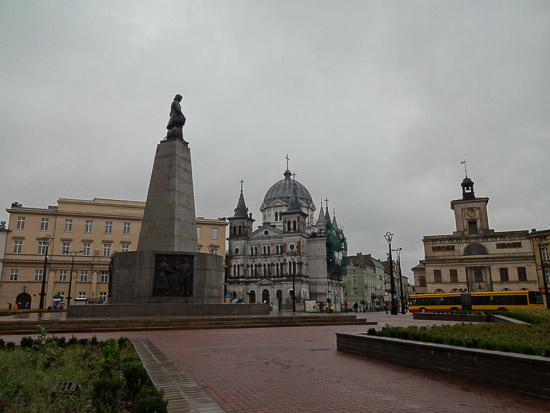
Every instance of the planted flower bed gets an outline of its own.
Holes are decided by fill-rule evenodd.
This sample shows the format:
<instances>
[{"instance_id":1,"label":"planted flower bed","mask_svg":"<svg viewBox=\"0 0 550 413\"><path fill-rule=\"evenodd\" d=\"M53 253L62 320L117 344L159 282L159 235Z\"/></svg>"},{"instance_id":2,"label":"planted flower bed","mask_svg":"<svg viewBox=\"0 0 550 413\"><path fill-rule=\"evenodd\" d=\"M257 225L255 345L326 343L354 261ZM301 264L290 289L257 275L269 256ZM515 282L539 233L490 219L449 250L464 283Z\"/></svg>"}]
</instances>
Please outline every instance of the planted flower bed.
<instances>
[{"instance_id":1,"label":"planted flower bed","mask_svg":"<svg viewBox=\"0 0 550 413\"><path fill-rule=\"evenodd\" d=\"M386 326L379 331L371 329L365 334L347 334L337 333L337 350L363 355L399 364L533 395L550 399L550 325L548 311L523 312L519 317L512 311L505 316L534 321L533 325L484 323L476 324L458 324L451 326L429 327L411 327L403 328Z\"/></svg>"},{"instance_id":2,"label":"planted flower bed","mask_svg":"<svg viewBox=\"0 0 550 413\"><path fill-rule=\"evenodd\" d=\"M99 342L96 338L79 340L73 337L67 341L64 337L47 337L42 328L38 338L24 337L18 346L11 342L5 343L0 339L0 411L10 412L29 411L54 412L78 412L82 411L99 412L165 412L167 403L163 398L163 392L153 387L148 376L131 343L127 338Z\"/></svg>"},{"instance_id":3,"label":"planted flower bed","mask_svg":"<svg viewBox=\"0 0 550 413\"><path fill-rule=\"evenodd\" d=\"M381 330L369 329L367 334L385 337L397 338L472 348L476 348L550 357L550 324L525 325L511 324L472 324L467 323L453 325L426 327L395 327L385 326Z\"/></svg>"}]
</instances>

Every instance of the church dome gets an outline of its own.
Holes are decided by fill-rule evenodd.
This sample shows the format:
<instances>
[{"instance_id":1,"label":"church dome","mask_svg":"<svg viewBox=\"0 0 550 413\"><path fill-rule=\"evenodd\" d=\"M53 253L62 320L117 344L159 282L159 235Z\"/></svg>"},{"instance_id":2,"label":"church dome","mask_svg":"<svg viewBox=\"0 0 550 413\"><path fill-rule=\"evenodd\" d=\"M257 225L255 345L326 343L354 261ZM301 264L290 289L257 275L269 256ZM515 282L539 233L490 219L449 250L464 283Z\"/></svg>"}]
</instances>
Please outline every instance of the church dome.
<instances>
[{"instance_id":1,"label":"church dome","mask_svg":"<svg viewBox=\"0 0 550 413\"><path fill-rule=\"evenodd\" d=\"M284 173L284 179L277 182L266 192L261 208L262 210L279 200L287 204L289 203L294 183L296 186L296 190L300 204L315 209L312 198L306 187L296 180L291 179L292 174L288 169Z\"/></svg>"}]
</instances>

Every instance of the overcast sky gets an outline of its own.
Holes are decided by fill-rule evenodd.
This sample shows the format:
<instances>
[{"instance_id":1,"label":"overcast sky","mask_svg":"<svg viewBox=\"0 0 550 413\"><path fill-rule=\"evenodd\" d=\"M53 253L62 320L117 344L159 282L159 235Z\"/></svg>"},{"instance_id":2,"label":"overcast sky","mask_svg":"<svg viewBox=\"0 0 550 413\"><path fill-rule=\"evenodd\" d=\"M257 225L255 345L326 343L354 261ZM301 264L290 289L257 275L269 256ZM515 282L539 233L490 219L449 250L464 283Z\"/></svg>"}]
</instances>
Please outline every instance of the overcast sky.
<instances>
[{"instance_id":1,"label":"overcast sky","mask_svg":"<svg viewBox=\"0 0 550 413\"><path fill-rule=\"evenodd\" d=\"M384 259L388 248L383 236L387 231L394 233L393 247L401 247L404 274L423 257L423 235L451 234L455 228L449 201L460 198L465 158L476 196L489 198L489 224L497 231L550 227L550 85L550 1L367 1L272 0L192 1L81 1L77 0L27 1L0 0L0 45L1 219L13 201L38 208L56 204L59 197L90 199L97 197L145 201L156 146L165 135L170 104L176 92L183 95L182 109L188 120L183 133L190 142L197 215L214 218L232 215L238 199L241 179L248 208L260 225L259 207L269 187L284 176L287 153L298 180L308 188L318 209L324 197L347 234L349 254L363 252Z\"/></svg>"}]
</instances>

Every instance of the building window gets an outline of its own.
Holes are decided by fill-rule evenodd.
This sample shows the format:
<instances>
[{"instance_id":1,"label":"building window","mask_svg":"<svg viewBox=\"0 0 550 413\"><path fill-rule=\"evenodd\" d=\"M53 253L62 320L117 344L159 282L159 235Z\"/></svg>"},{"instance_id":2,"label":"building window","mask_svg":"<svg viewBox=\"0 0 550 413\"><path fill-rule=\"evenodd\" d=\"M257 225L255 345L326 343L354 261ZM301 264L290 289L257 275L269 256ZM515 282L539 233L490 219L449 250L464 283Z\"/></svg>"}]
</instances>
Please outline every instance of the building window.
<instances>
[{"instance_id":1,"label":"building window","mask_svg":"<svg viewBox=\"0 0 550 413\"><path fill-rule=\"evenodd\" d=\"M212 228L212 238L213 240L217 240L218 238L219 229L217 228Z\"/></svg>"},{"instance_id":2,"label":"building window","mask_svg":"<svg viewBox=\"0 0 550 413\"><path fill-rule=\"evenodd\" d=\"M73 219L66 219L65 222L64 232L72 232Z\"/></svg>"},{"instance_id":3,"label":"building window","mask_svg":"<svg viewBox=\"0 0 550 413\"><path fill-rule=\"evenodd\" d=\"M78 296L77 298L81 299L85 299L86 297L86 293L81 291L79 293L78 291Z\"/></svg>"},{"instance_id":4,"label":"building window","mask_svg":"<svg viewBox=\"0 0 550 413\"><path fill-rule=\"evenodd\" d=\"M130 234L130 230L131 224L130 222L124 222L123 227L123 233L124 235L128 235Z\"/></svg>"},{"instance_id":5,"label":"building window","mask_svg":"<svg viewBox=\"0 0 550 413\"><path fill-rule=\"evenodd\" d=\"M425 276L419 276L419 286L424 287L426 287L426 281Z\"/></svg>"},{"instance_id":6,"label":"building window","mask_svg":"<svg viewBox=\"0 0 550 413\"><path fill-rule=\"evenodd\" d=\"M112 221L106 221L105 224L105 234L112 234Z\"/></svg>"},{"instance_id":7,"label":"building window","mask_svg":"<svg viewBox=\"0 0 550 413\"><path fill-rule=\"evenodd\" d=\"M202 227L197 227L197 238L200 239L201 239L202 235Z\"/></svg>"},{"instance_id":8,"label":"building window","mask_svg":"<svg viewBox=\"0 0 550 413\"><path fill-rule=\"evenodd\" d=\"M107 293L105 292L99 292L99 297L101 301L106 301L107 297Z\"/></svg>"},{"instance_id":9,"label":"building window","mask_svg":"<svg viewBox=\"0 0 550 413\"><path fill-rule=\"evenodd\" d=\"M545 276L547 284L549 284L550 282L550 270L545 270Z\"/></svg>"},{"instance_id":10,"label":"building window","mask_svg":"<svg viewBox=\"0 0 550 413\"><path fill-rule=\"evenodd\" d=\"M357 288L353 288L352 290L352 294L355 296L359 295L358 294L358 290Z\"/></svg>"},{"instance_id":11,"label":"building window","mask_svg":"<svg viewBox=\"0 0 550 413\"><path fill-rule=\"evenodd\" d=\"M441 283L442 281L442 277L441 270L436 269L435 271L434 269L434 282L437 283Z\"/></svg>"},{"instance_id":12,"label":"building window","mask_svg":"<svg viewBox=\"0 0 550 413\"><path fill-rule=\"evenodd\" d=\"M84 256L88 256L90 255L91 247L91 243L83 243L82 255Z\"/></svg>"},{"instance_id":13,"label":"building window","mask_svg":"<svg viewBox=\"0 0 550 413\"><path fill-rule=\"evenodd\" d=\"M103 283L107 283L109 280L109 272L107 271L102 271L100 281Z\"/></svg>"},{"instance_id":14,"label":"building window","mask_svg":"<svg viewBox=\"0 0 550 413\"><path fill-rule=\"evenodd\" d=\"M103 244L103 256L106 257L110 257L111 253L111 244Z\"/></svg>"},{"instance_id":15,"label":"building window","mask_svg":"<svg viewBox=\"0 0 550 413\"><path fill-rule=\"evenodd\" d=\"M61 297L61 301L64 302L65 295L64 291L58 291L57 294L59 294Z\"/></svg>"},{"instance_id":16,"label":"building window","mask_svg":"<svg viewBox=\"0 0 550 413\"><path fill-rule=\"evenodd\" d=\"M210 245L209 248L211 254L217 255L218 253L218 249L219 247L214 245Z\"/></svg>"},{"instance_id":17,"label":"building window","mask_svg":"<svg viewBox=\"0 0 550 413\"><path fill-rule=\"evenodd\" d=\"M483 273L482 269L478 268L477 268L475 269L474 270L474 282L478 282L479 283L483 282Z\"/></svg>"},{"instance_id":18,"label":"building window","mask_svg":"<svg viewBox=\"0 0 550 413\"><path fill-rule=\"evenodd\" d=\"M67 270L60 270L59 273L59 282L66 282L67 274Z\"/></svg>"},{"instance_id":19,"label":"building window","mask_svg":"<svg viewBox=\"0 0 550 413\"><path fill-rule=\"evenodd\" d=\"M466 247L464 251L464 255L486 255L488 254L487 250L483 245L479 244L471 244Z\"/></svg>"},{"instance_id":20,"label":"building window","mask_svg":"<svg viewBox=\"0 0 550 413\"><path fill-rule=\"evenodd\" d=\"M43 270L35 270L34 281L37 282L41 282L42 280Z\"/></svg>"},{"instance_id":21,"label":"building window","mask_svg":"<svg viewBox=\"0 0 550 413\"><path fill-rule=\"evenodd\" d=\"M80 281L83 282L87 282L88 280L88 271L86 270L82 270L80 273Z\"/></svg>"},{"instance_id":22,"label":"building window","mask_svg":"<svg viewBox=\"0 0 550 413\"><path fill-rule=\"evenodd\" d=\"M541 255L541 257L543 261L548 261L549 259L549 254L548 247L543 247L540 249Z\"/></svg>"},{"instance_id":23,"label":"building window","mask_svg":"<svg viewBox=\"0 0 550 413\"><path fill-rule=\"evenodd\" d=\"M354 275L352 277L352 283L356 284L357 282L357 277L358 276Z\"/></svg>"},{"instance_id":24,"label":"building window","mask_svg":"<svg viewBox=\"0 0 550 413\"><path fill-rule=\"evenodd\" d=\"M519 267L517 268L518 276L518 281L527 281L526 268L524 267Z\"/></svg>"},{"instance_id":25,"label":"building window","mask_svg":"<svg viewBox=\"0 0 550 413\"><path fill-rule=\"evenodd\" d=\"M17 222L16 229L19 230L24 230L25 224L25 217L21 217L21 216L17 218Z\"/></svg>"},{"instance_id":26,"label":"building window","mask_svg":"<svg viewBox=\"0 0 550 413\"><path fill-rule=\"evenodd\" d=\"M43 231L47 231L49 226L49 218L42 218L41 221L41 225L40 230Z\"/></svg>"},{"instance_id":27,"label":"building window","mask_svg":"<svg viewBox=\"0 0 550 413\"><path fill-rule=\"evenodd\" d=\"M85 233L92 233L92 229L93 221L91 220L86 220L85 227Z\"/></svg>"},{"instance_id":28,"label":"building window","mask_svg":"<svg viewBox=\"0 0 550 413\"><path fill-rule=\"evenodd\" d=\"M450 269L450 282L454 283L458 283L458 274L456 269Z\"/></svg>"},{"instance_id":29,"label":"building window","mask_svg":"<svg viewBox=\"0 0 550 413\"><path fill-rule=\"evenodd\" d=\"M477 234L478 234L478 232L477 221L468 221L468 233L472 235Z\"/></svg>"},{"instance_id":30,"label":"building window","mask_svg":"<svg viewBox=\"0 0 550 413\"><path fill-rule=\"evenodd\" d=\"M501 268L499 269L500 273L500 281L503 282L508 282L509 280L508 268Z\"/></svg>"},{"instance_id":31,"label":"building window","mask_svg":"<svg viewBox=\"0 0 550 413\"><path fill-rule=\"evenodd\" d=\"M121 244L121 251L124 252L128 252L129 250L129 245L127 244Z\"/></svg>"},{"instance_id":32,"label":"building window","mask_svg":"<svg viewBox=\"0 0 550 413\"><path fill-rule=\"evenodd\" d=\"M69 255L70 253L70 242L63 242L62 245L62 255Z\"/></svg>"},{"instance_id":33,"label":"building window","mask_svg":"<svg viewBox=\"0 0 550 413\"><path fill-rule=\"evenodd\" d=\"M37 254L40 255L45 255L46 251L46 245L45 241L39 241L38 243L38 247Z\"/></svg>"},{"instance_id":34,"label":"building window","mask_svg":"<svg viewBox=\"0 0 550 413\"><path fill-rule=\"evenodd\" d=\"M19 240L15 240L14 243L13 253L16 254L21 254L22 252L22 245L23 241Z\"/></svg>"},{"instance_id":35,"label":"building window","mask_svg":"<svg viewBox=\"0 0 550 413\"><path fill-rule=\"evenodd\" d=\"M10 272L10 281L17 281L18 275L18 269L11 269Z\"/></svg>"}]
</instances>

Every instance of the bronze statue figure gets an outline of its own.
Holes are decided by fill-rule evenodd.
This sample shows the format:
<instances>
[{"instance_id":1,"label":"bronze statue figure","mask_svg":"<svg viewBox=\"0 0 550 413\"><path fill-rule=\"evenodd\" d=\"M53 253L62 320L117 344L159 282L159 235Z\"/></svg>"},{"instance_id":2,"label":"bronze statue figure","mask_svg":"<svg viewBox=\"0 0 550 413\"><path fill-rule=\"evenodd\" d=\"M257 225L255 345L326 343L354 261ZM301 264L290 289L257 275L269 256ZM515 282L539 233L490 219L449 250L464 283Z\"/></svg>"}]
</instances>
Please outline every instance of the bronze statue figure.
<instances>
[{"instance_id":1,"label":"bronze statue figure","mask_svg":"<svg viewBox=\"0 0 550 413\"><path fill-rule=\"evenodd\" d=\"M170 116L169 121L167 125L168 132L165 140L178 139L183 140L184 143L189 144L183 138L183 126L185 125L186 119L182 112L180 103L182 99L182 95L177 94L174 99L171 105Z\"/></svg>"}]
</instances>

